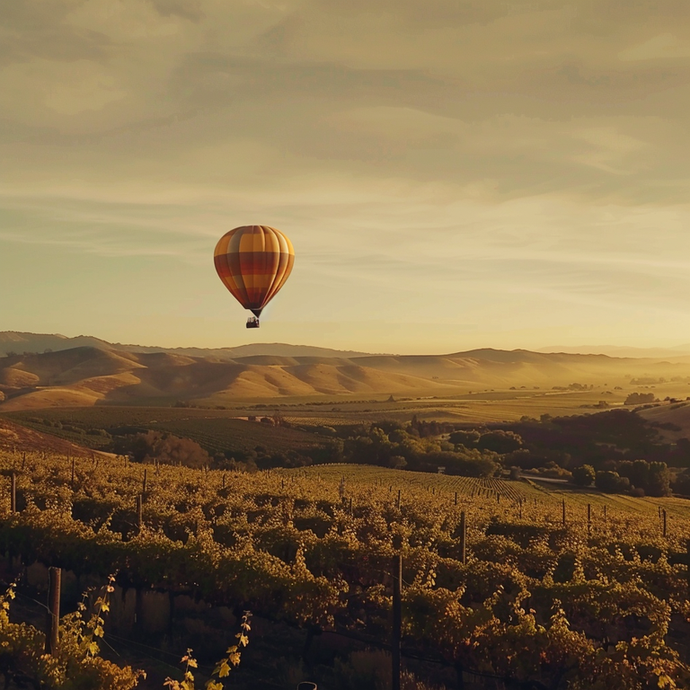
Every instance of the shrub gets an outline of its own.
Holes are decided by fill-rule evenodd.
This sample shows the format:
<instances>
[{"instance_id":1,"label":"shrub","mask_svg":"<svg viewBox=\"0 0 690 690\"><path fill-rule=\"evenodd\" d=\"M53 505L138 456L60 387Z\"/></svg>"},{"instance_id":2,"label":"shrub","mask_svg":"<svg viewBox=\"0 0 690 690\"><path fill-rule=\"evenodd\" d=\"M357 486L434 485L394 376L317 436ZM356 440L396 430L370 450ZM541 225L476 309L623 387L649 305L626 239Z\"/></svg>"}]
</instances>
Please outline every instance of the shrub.
<instances>
[{"instance_id":1,"label":"shrub","mask_svg":"<svg viewBox=\"0 0 690 690\"><path fill-rule=\"evenodd\" d=\"M617 472L609 471L600 471L596 473L595 484L596 488L606 493L624 493L630 489L630 482L627 477L621 477Z\"/></svg>"},{"instance_id":2,"label":"shrub","mask_svg":"<svg viewBox=\"0 0 690 690\"><path fill-rule=\"evenodd\" d=\"M596 477L596 473L594 469L591 465L583 465L572 469L572 479L575 484L582 487L591 486L595 481Z\"/></svg>"}]
</instances>

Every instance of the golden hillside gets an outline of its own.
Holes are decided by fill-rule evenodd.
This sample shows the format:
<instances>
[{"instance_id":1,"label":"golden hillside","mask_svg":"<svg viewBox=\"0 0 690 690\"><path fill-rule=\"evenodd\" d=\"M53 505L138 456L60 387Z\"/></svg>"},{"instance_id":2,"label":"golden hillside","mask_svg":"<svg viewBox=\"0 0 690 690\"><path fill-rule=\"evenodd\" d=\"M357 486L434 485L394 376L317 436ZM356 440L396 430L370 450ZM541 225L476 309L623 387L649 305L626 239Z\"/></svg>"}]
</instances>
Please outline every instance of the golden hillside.
<instances>
[{"instance_id":1,"label":"golden hillside","mask_svg":"<svg viewBox=\"0 0 690 690\"><path fill-rule=\"evenodd\" d=\"M680 380L690 375L690 363L647 359L613 358L602 355L545 354L526 351L477 350L440 356L400 356L374 355L347 357L257 355L227 359L215 356L197 357L169 352L136 353L88 347L79 347L63 351L9 356L0 359L0 408L6 410L61 406L84 406L102 404L171 404L178 400L223 404L234 401L269 400L279 398L308 399L389 395L404 396L451 396L479 390L530 387L550 388L575 384L604 386L627 385L636 377L652 377Z\"/></svg>"}]
</instances>

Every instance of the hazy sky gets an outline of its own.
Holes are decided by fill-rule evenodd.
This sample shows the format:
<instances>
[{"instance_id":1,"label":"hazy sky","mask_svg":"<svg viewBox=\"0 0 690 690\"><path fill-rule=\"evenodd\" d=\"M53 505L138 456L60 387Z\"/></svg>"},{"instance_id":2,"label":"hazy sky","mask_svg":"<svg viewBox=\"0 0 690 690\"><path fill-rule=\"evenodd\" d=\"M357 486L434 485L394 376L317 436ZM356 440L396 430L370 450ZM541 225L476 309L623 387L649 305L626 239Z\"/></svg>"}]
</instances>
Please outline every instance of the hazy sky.
<instances>
[{"instance_id":1,"label":"hazy sky","mask_svg":"<svg viewBox=\"0 0 690 690\"><path fill-rule=\"evenodd\" d=\"M512 348L605 343L644 346L690 343L690 1L680 0L16 0L0 4L0 329L94 335L115 341L165 345L231 346L256 340L389 352L449 352L480 346ZM245 314L213 273L212 256L216 240L230 228L252 222L276 226L292 239L297 257L291 279L265 312L259 332L244 329Z\"/></svg>"}]
</instances>

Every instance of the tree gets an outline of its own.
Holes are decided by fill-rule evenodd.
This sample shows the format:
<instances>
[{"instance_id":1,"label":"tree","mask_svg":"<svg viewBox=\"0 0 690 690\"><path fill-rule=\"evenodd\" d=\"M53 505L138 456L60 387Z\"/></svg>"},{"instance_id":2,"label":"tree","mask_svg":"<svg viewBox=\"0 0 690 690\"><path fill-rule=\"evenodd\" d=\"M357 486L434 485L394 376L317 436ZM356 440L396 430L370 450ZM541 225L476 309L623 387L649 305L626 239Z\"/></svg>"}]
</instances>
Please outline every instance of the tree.
<instances>
[{"instance_id":1,"label":"tree","mask_svg":"<svg viewBox=\"0 0 690 690\"><path fill-rule=\"evenodd\" d=\"M678 494L685 496L690 496L690 469L686 469L677 475L675 480L672 485L673 491Z\"/></svg>"},{"instance_id":2,"label":"tree","mask_svg":"<svg viewBox=\"0 0 690 690\"><path fill-rule=\"evenodd\" d=\"M586 487L590 486L596 481L596 473L594 469L591 465L583 465L572 469L572 477L573 481L577 486Z\"/></svg>"},{"instance_id":3,"label":"tree","mask_svg":"<svg viewBox=\"0 0 690 690\"><path fill-rule=\"evenodd\" d=\"M595 484L596 488L606 493L622 493L630 489L630 482L627 477L621 477L617 472L609 471L600 471L596 473Z\"/></svg>"},{"instance_id":4,"label":"tree","mask_svg":"<svg viewBox=\"0 0 690 690\"><path fill-rule=\"evenodd\" d=\"M480 450L487 450L502 454L506 454L517 450L523 446L523 440L519 435L511 431L495 430L482 435L477 445Z\"/></svg>"},{"instance_id":5,"label":"tree","mask_svg":"<svg viewBox=\"0 0 690 690\"><path fill-rule=\"evenodd\" d=\"M459 430L451 433L448 440L455 445L461 445L467 448L475 448L480 438L480 433L475 430Z\"/></svg>"},{"instance_id":6,"label":"tree","mask_svg":"<svg viewBox=\"0 0 690 690\"><path fill-rule=\"evenodd\" d=\"M132 454L134 460L138 462L147 462L155 460L165 464L181 465L191 467L203 467L211 464L211 459L209 455L199 444L188 438L180 438L170 434L153 431L120 438L117 445L117 453Z\"/></svg>"},{"instance_id":7,"label":"tree","mask_svg":"<svg viewBox=\"0 0 690 690\"><path fill-rule=\"evenodd\" d=\"M664 496L670 494L670 474L666 462L648 462L642 459L638 459L633 462L629 461L620 462L616 468L620 475L629 479L631 485L637 489L643 490L645 494L652 496Z\"/></svg>"},{"instance_id":8,"label":"tree","mask_svg":"<svg viewBox=\"0 0 690 690\"><path fill-rule=\"evenodd\" d=\"M407 462L403 456L396 455L390 457L389 462L389 467L396 469L402 469L407 466Z\"/></svg>"},{"instance_id":9,"label":"tree","mask_svg":"<svg viewBox=\"0 0 690 690\"><path fill-rule=\"evenodd\" d=\"M633 392L627 396L624 405L636 405L640 404L651 403L655 401L655 395L652 393L641 393Z\"/></svg>"},{"instance_id":10,"label":"tree","mask_svg":"<svg viewBox=\"0 0 690 690\"><path fill-rule=\"evenodd\" d=\"M651 462L649 465L649 477L648 484L645 488L646 493L651 496L665 496L671 494L670 481L670 472L665 462Z\"/></svg>"}]
</instances>

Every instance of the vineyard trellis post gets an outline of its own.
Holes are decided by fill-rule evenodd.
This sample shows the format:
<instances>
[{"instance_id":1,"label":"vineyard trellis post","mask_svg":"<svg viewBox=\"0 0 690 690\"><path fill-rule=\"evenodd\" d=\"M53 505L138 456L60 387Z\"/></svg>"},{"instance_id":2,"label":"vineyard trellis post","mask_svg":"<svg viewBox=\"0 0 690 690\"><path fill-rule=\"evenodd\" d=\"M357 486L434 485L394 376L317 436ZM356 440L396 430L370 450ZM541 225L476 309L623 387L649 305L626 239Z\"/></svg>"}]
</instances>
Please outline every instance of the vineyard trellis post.
<instances>
[{"instance_id":1,"label":"vineyard trellis post","mask_svg":"<svg viewBox=\"0 0 690 690\"><path fill-rule=\"evenodd\" d=\"M564 497L562 500L562 523L565 527L566 523L566 503Z\"/></svg>"},{"instance_id":2,"label":"vineyard trellis post","mask_svg":"<svg viewBox=\"0 0 690 690\"><path fill-rule=\"evenodd\" d=\"M591 505L589 502L587 505L587 524L588 534L591 534Z\"/></svg>"},{"instance_id":3,"label":"vineyard trellis post","mask_svg":"<svg viewBox=\"0 0 690 690\"><path fill-rule=\"evenodd\" d=\"M466 538L467 532L466 517L466 512L462 510L460 518L460 559L461 563L466 564Z\"/></svg>"},{"instance_id":4,"label":"vineyard trellis post","mask_svg":"<svg viewBox=\"0 0 690 690\"><path fill-rule=\"evenodd\" d=\"M392 690L400 690L401 658L402 618L402 554L396 554L393 558L392 568L393 582L393 621L391 645L392 661Z\"/></svg>"},{"instance_id":5,"label":"vineyard trellis post","mask_svg":"<svg viewBox=\"0 0 690 690\"><path fill-rule=\"evenodd\" d=\"M145 495L147 491L147 468L144 468L144 471L142 485L142 494Z\"/></svg>"},{"instance_id":6,"label":"vineyard trellis post","mask_svg":"<svg viewBox=\"0 0 690 690\"><path fill-rule=\"evenodd\" d=\"M456 490L454 498L454 503L457 507L458 503L458 493Z\"/></svg>"},{"instance_id":7,"label":"vineyard trellis post","mask_svg":"<svg viewBox=\"0 0 690 690\"><path fill-rule=\"evenodd\" d=\"M143 498L142 494L138 494L136 498L137 522L138 529L141 530L143 526Z\"/></svg>"},{"instance_id":8,"label":"vineyard trellis post","mask_svg":"<svg viewBox=\"0 0 690 690\"><path fill-rule=\"evenodd\" d=\"M662 509L662 519L663 523L662 528L662 536L665 538L667 535L667 513L665 509Z\"/></svg>"},{"instance_id":9,"label":"vineyard trellis post","mask_svg":"<svg viewBox=\"0 0 690 690\"><path fill-rule=\"evenodd\" d=\"M16 480L16 473L13 471L11 475L10 505L10 513L16 513L17 511Z\"/></svg>"},{"instance_id":10,"label":"vineyard trellis post","mask_svg":"<svg viewBox=\"0 0 690 690\"><path fill-rule=\"evenodd\" d=\"M49 572L48 620L48 632L45 639L45 653L53 655L57 652L59 638L60 601L61 587L61 569L57 567L50 567Z\"/></svg>"}]
</instances>

